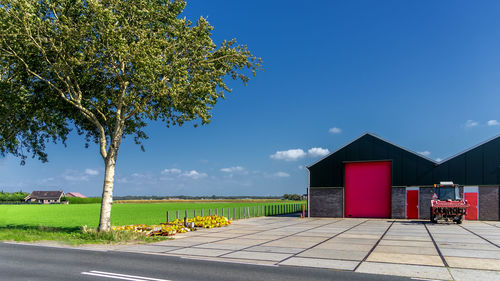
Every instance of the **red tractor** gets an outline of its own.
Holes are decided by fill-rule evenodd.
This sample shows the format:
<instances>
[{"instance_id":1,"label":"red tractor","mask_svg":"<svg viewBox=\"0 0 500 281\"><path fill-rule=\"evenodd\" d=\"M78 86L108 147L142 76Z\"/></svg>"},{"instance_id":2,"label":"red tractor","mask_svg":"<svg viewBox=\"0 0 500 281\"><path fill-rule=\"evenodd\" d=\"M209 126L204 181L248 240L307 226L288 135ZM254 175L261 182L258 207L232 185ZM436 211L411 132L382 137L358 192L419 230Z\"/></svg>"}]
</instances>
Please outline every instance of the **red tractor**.
<instances>
[{"instance_id":1,"label":"red tractor","mask_svg":"<svg viewBox=\"0 0 500 281\"><path fill-rule=\"evenodd\" d=\"M464 199L459 197L459 185L453 184L453 182L440 182L440 184L434 184L434 193L431 202L430 215L430 219L432 223L437 223L438 219L443 219L446 221L451 220L457 224L461 224L466 214L467 209L470 205Z\"/></svg>"}]
</instances>

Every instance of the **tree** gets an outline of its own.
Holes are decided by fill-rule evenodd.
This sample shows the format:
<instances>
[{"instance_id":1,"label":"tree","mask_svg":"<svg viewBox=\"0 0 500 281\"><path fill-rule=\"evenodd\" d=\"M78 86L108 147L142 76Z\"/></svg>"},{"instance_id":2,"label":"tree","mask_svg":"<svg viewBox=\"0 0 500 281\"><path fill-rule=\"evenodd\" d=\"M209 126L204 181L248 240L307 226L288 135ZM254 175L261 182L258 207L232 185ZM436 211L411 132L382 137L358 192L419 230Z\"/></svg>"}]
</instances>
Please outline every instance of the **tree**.
<instances>
[{"instance_id":1,"label":"tree","mask_svg":"<svg viewBox=\"0 0 500 281\"><path fill-rule=\"evenodd\" d=\"M213 106L231 90L226 83L226 77L241 81L246 85L250 75L261 68L261 60L251 54L244 45L238 45L235 40L224 41L217 47L211 38L213 28L204 17L200 17L195 24L179 16L187 3L180 0L171 1L167 0L0 0L0 115L10 122L8 128L0 131L1 136L8 136L0 144L2 154L11 153L23 157L30 153L42 160L47 160L44 151L46 141L63 142L72 128L76 128L78 133L85 136L87 143L94 142L98 144L105 168L99 231L110 231L110 217L115 169L118 153L123 137L131 135L142 148L142 140L148 138L143 130L148 121L162 121L167 127L193 121L195 125L209 123Z\"/></svg>"}]
</instances>

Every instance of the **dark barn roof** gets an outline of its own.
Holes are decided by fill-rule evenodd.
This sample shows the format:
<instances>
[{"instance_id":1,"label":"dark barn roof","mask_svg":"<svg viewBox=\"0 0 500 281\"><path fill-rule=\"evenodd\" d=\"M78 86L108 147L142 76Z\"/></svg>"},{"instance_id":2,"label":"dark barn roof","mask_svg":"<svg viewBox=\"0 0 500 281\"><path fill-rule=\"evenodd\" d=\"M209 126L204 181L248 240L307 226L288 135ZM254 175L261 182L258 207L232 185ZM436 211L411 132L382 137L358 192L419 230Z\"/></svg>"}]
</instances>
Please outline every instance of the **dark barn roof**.
<instances>
[{"instance_id":1,"label":"dark barn roof","mask_svg":"<svg viewBox=\"0 0 500 281\"><path fill-rule=\"evenodd\" d=\"M59 199L62 195L63 197L63 191L33 191L30 195L29 197L31 198L40 199L52 200L53 199Z\"/></svg>"},{"instance_id":2,"label":"dark barn roof","mask_svg":"<svg viewBox=\"0 0 500 281\"><path fill-rule=\"evenodd\" d=\"M477 185L500 184L500 136L492 139L444 161L439 163L412 151L391 143L373 134L367 133L308 167L310 174L310 187L339 187L344 186L344 162L388 160L392 162L392 186L418 186L431 185L440 181L451 181L464 185Z\"/></svg>"}]
</instances>

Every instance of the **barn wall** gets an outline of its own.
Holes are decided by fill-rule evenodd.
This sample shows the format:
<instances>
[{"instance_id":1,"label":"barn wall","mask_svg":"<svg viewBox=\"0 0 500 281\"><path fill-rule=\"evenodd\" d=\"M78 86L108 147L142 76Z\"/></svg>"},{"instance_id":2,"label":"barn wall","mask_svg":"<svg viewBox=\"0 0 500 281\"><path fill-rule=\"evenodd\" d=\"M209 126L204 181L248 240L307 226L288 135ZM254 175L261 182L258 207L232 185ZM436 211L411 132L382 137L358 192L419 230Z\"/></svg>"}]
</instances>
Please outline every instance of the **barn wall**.
<instances>
[{"instance_id":1,"label":"barn wall","mask_svg":"<svg viewBox=\"0 0 500 281\"><path fill-rule=\"evenodd\" d=\"M343 217L343 212L344 208L343 201L343 188L316 188L312 187L314 188L310 188L310 207L311 217Z\"/></svg>"},{"instance_id":2,"label":"barn wall","mask_svg":"<svg viewBox=\"0 0 500 281\"><path fill-rule=\"evenodd\" d=\"M479 187L479 220L499 220L499 186L489 186L487 187Z\"/></svg>"},{"instance_id":3,"label":"barn wall","mask_svg":"<svg viewBox=\"0 0 500 281\"><path fill-rule=\"evenodd\" d=\"M399 219L404 219L406 216L406 204L405 200L406 194L406 188L404 187L393 187L392 190L392 196L391 200L392 204L392 212L391 214L392 218Z\"/></svg>"}]
</instances>

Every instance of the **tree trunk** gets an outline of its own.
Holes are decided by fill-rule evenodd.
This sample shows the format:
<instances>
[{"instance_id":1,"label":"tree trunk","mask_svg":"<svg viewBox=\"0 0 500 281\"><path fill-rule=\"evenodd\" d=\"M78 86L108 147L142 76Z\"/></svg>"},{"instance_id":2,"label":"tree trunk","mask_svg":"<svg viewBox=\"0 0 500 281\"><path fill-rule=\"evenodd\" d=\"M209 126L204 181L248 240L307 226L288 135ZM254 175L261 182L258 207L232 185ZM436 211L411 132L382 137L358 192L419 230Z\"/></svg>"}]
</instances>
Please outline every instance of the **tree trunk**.
<instances>
[{"instance_id":1,"label":"tree trunk","mask_svg":"<svg viewBox=\"0 0 500 281\"><path fill-rule=\"evenodd\" d=\"M105 161L105 171L103 189L101 208L100 217L99 230L100 232L107 231L111 231L111 221L110 223L113 197L114 176L115 172L116 157L116 153L110 153Z\"/></svg>"}]
</instances>

